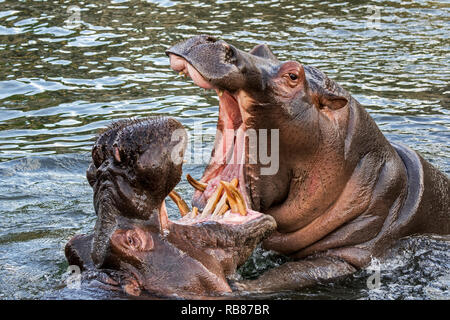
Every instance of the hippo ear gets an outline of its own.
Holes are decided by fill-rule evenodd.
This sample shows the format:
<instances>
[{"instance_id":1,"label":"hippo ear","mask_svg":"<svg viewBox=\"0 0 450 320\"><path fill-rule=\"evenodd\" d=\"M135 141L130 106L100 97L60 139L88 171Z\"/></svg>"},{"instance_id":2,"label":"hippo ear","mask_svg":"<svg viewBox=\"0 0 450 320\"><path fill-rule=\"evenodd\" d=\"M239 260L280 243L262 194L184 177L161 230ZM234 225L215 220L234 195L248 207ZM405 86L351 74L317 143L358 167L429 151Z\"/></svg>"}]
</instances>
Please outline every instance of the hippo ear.
<instances>
[{"instance_id":1,"label":"hippo ear","mask_svg":"<svg viewBox=\"0 0 450 320\"><path fill-rule=\"evenodd\" d=\"M254 47L249 53L256 56L267 59L275 61L279 61L278 60L274 54L272 52L269 47L265 44L261 44Z\"/></svg>"},{"instance_id":2,"label":"hippo ear","mask_svg":"<svg viewBox=\"0 0 450 320\"><path fill-rule=\"evenodd\" d=\"M328 93L319 94L318 99L318 105L319 109L323 109L325 107L332 110L337 110L347 105L348 101L346 97L336 95L332 93L326 92Z\"/></svg>"}]
</instances>

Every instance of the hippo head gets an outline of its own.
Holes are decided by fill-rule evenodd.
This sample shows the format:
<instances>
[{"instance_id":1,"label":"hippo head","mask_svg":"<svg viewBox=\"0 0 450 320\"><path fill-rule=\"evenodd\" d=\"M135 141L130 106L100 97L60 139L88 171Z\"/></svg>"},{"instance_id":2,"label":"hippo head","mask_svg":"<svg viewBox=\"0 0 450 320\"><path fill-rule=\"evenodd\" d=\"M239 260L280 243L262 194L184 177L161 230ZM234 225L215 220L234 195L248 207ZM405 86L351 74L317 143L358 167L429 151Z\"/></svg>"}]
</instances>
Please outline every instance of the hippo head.
<instances>
[{"instance_id":1,"label":"hippo head","mask_svg":"<svg viewBox=\"0 0 450 320\"><path fill-rule=\"evenodd\" d=\"M104 283L123 289L127 294L138 295L144 292L161 295L208 294L231 292L226 277L234 273L239 265L243 264L259 242L276 227L272 218L253 212L243 215L229 211L215 217L203 217L194 209L192 213L179 195L173 189L181 179L183 156L186 144L186 132L180 123L174 119L156 118L154 119L125 120L114 123L98 137L92 151L92 162L87 172L87 178L94 191L94 205L97 219L93 235L74 236L66 246L66 256L70 264L77 265L83 270L94 270L103 276L97 276ZM164 200L168 195L176 202L180 209L183 217L176 221L169 220ZM231 185L226 185L230 193L237 190Z\"/></svg>"},{"instance_id":2,"label":"hippo head","mask_svg":"<svg viewBox=\"0 0 450 320\"><path fill-rule=\"evenodd\" d=\"M286 200L293 181L300 185L302 180L302 172L307 172L309 166L314 163L314 155L318 149L323 137L328 136L325 131L334 130L342 132L345 128L338 119L348 115L348 108L344 108L351 98L344 90L318 70L295 61L280 62L266 45L258 45L248 52L240 50L222 40L201 34L175 45L166 51L170 59L171 68L180 73L190 76L195 83L202 88L215 90L219 97L219 115L215 145L210 162L200 182L206 185L205 190L196 191L193 202L198 208L203 208L221 180L239 179L239 186L249 208L264 212ZM239 159L234 162L229 159Z\"/></svg>"}]
</instances>

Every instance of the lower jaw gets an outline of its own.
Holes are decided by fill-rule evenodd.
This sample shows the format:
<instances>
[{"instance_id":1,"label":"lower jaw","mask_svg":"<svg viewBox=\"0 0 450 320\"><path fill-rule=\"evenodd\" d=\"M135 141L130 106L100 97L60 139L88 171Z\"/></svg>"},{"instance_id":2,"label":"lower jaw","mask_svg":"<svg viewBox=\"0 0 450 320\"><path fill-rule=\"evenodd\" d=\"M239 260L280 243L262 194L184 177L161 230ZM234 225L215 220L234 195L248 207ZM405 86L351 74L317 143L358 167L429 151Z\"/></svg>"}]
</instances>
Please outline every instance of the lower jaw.
<instances>
[{"instance_id":1,"label":"lower jaw","mask_svg":"<svg viewBox=\"0 0 450 320\"><path fill-rule=\"evenodd\" d=\"M220 212L216 209L220 203L220 195L218 203L212 210L216 210L217 212L208 213L192 210L184 214L180 219L176 220L169 219L166 207L164 201L161 207L159 214L160 218L159 218L161 230L162 233L170 229L170 224L185 225L195 225L204 223L215 222L227 225L239 225L247 223L263 215L262 213L251 209L252 208L247 207L245 214L228 209L226 211Z\"/></svg>"}]
</instances>

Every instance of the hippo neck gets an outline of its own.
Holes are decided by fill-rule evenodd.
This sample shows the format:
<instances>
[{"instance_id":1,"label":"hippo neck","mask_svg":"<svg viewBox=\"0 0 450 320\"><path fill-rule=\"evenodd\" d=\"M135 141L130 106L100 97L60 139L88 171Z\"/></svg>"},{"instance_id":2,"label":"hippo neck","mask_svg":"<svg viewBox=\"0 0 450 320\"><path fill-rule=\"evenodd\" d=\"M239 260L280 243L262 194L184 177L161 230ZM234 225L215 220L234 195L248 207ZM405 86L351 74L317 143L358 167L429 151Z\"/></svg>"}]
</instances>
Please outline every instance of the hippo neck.
<instances>
[{"instance_id":1,"label":"hippo neck","mask_svg":"<svg viewBox=\"0 0 450 320\"><path fill-rule=\"evenodd\" d=\"M391 220L399 215L407 202L408 188L408 179L406 167L403 160L382 134L371 117L354 99L350 109L350 114L343 156L349 174L344 186L333 205L314 221L300 230L299 233L307 232L315 224L317 228L321 221L328 221L326 225L330 229L320 237L311 238L308 243L305 239L303 247L292 256L299 258L315 253L337 248L342 248L340 257L356 266L363 266L368 260L359 258L365 255L360 252L362 247L371 247L381 241L383 230L391 227ZM348 248L356 244L360 246L356 255ZM371 132L370 138L366 133ZM371 253L371 249L364 252Z\"/></svg>"}]
</instances>

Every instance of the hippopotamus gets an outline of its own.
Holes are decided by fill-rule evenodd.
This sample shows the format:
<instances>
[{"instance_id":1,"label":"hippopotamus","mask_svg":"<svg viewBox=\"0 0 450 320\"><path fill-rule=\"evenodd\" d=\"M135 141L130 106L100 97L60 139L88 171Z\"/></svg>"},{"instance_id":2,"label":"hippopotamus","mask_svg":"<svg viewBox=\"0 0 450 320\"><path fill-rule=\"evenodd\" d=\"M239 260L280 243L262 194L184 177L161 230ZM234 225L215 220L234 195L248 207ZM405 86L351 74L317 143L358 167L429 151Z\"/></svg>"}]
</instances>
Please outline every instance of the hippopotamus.
<instances>
[{"instance_id":1,"label":"hippopotamus","mask_svg":"<svg viewBox=\"0 0 450 320\"><path fill-rule=\"evenodd\" d=\"M87 179L94 192L93 200L97 220L92 234L74 236L66 245L65 252L69 264L78 266L82 272L84 283L96 285L135 296L147 295L187 297L226 294L232 291L228 280L246 260L261 240L276 229L275 220L271 217L242 206L242 196L237 188L238 181L222 181L223 188L227 193L227 203L221 213L204 215L195 208L191 210L174 188L181 179L183 159L186 146L186 133L181 123L171 118L144 118L116 121L98 136L92 150L92 161L86 173ZM165 202L167 196L173 199L179 208L182 217L177 220L169 220Z\"/></svg>"},{"instance_id":2,"label":"hippopotamus","mask_svg":"<svg viewBox=\"0 0 450 320\"><path fill-rule=\"evenodd\" d=\"M259 278L235 283L236 290L265 291L293 290L346 276L368 265L372 258L380 257L400 238L410 235L427 233L450 234L450 201L449 178L407 146L387 140L368 113L347 91L317 68L294 61L279 61L267 45L261 43L247 52L213 36L199 35L176 44L166 51L172 69L192 79L195 84L204 89L216 91L219 98L219 112L215 142L209 163L199 181L193 179L198 188L191 203L201 210L211 210L210 205L224 181L239 180L239 188L247 207L274 218L278 229L263 241L263 248L292 258L287 262L264 273ZM278 161L277 170L268 170L267 158L253 151L266 141L272 157Z\"/></svg>"}]
</instances>

